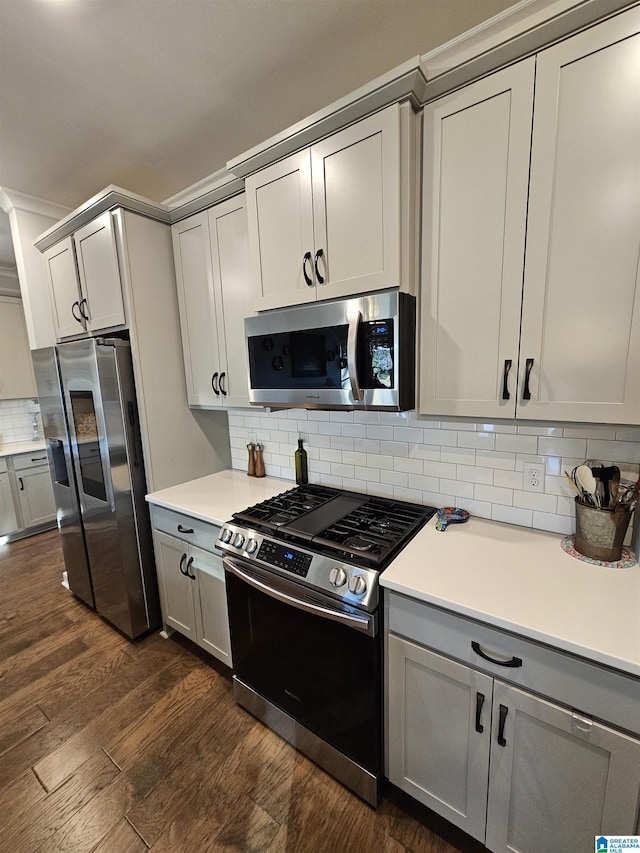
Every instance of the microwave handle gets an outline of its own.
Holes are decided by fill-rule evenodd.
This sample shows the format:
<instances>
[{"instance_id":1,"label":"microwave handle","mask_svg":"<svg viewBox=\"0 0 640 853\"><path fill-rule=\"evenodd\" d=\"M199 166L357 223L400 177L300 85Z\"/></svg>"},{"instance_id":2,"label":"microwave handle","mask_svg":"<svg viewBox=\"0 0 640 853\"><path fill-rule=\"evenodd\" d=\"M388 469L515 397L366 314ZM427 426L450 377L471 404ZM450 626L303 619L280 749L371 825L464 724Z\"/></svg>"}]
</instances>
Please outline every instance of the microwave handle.
<instances>
[{"instance_id":1,"label":"microwave handle","mask_svg":"<svg viewBox=\"0 0 640 853\"><path fill-rule=\"evenodd\" d=\"M362 320L362 315L360 311L353 311L349 316L349 321L347 343L347 364L352 393L355 401L362 401L365 395L359 385L357 370L357 343L359 327Z\"/></svg>"}]
</instances>

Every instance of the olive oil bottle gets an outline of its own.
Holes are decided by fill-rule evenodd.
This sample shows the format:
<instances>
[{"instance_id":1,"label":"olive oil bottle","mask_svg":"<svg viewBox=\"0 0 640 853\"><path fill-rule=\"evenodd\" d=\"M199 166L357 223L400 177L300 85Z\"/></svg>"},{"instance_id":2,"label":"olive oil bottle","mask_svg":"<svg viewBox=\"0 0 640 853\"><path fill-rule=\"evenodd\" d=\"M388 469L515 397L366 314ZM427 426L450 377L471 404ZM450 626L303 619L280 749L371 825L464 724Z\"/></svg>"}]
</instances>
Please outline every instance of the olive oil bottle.
<instances>
[{"instance_id":1,"label":"olive oil bottle","mask_svg":"<svg viewBox=\"0 0 640 853\"><path fill-rule=\"evenodd\" d=\"M307 484L308 478L307 453L303 446L303 439L298 439L298 448L294 454L294 459L296 478L296 483L299 485Z\"/></svg>"}]
</instances>

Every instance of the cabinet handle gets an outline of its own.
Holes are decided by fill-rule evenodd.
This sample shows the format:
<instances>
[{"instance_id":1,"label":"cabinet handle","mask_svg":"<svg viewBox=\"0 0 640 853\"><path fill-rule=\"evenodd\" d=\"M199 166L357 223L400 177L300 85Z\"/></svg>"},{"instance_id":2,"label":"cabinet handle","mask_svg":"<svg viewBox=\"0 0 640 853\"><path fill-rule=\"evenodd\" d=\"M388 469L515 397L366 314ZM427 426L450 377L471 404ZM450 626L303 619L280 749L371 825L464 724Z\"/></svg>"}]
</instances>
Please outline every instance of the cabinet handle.
<instances>
[{"instance_id":1,"label":"cabinet handle","mask_svg":"<svg viewBox=\"0 0 640 853\"><path fill-rule=\"evenodd\" d=\"M226 372L221 372L223 373L220 373L219 383L219 387L220 391L223 396L227 396L227 392L223 382L226 377Z\"/></svg>"},{"instance_id":2,"label":"cabinet handle","mask_svg":"<svg viewBox=\"0 0 640 853\"><path fill-rule=\"evenodd\" d=\"M316 278L319 284L323 284L325 280L323 276L320 273L318 267L318 260L323 257L324 254L323 249L318 249L315 255L314 262L315 272Z\"/></svg>"},{"instance_id":3,"label":"cabinet handle","mask_svg":"<svg viewBox=\"0 0 640 853\"><path fill-rule=\"evenodd\" d=\"M31 458L31 462L35 462L42 461L47 459L46 455L39 457Z\"/></svg>"},{"instance_id":4,"label":"cabinet handle","mask_svg":"<svg viewBox=\"0 0 640 853\"><path fill-rule=\"evenodd\" d=\"M195 580L196 576L195 574L190 574L189 570L192 565L194 561L194 557L192 556L191 556L188 561L186 567L186 576L190 578L191 580Z\"/></svg>"},{"instance_id":5,"label":"cabinet handle","mask_svg":"<svg viewBox=\"0 0 640 853\"><path fill-rule=\"evenodd\" d=\"M525 365L525 378L523 394L523 400L531 400L530 381L530 376L531 372L534 362L534 358L527 358Z\"/></svg>"},{"instance_id":6,"label":"cabinet handle","mask_svg":"<svg viewBox=\"0 0 640 853\"><path fill-rule=\"evenodd\" d=\"M82 317L85 321L89 321L89 316L84 311L82 306L88 304L86 298L83 298L79 303L78 305L79 311Z\"/></svg>"},{"instance_id":7,"label":"cabinet handle","mask_svg":"<svg viewBox=\"0 0 640 853\"><path fill-rule=\"evenodd\" d=\"M504 732L508 708L500 703L499 710L499 723L497 741L500 746L503 747L507 746L506 740L504 737Z\"/></svg>"},{"instance_id":8,"label":"cabinet handle","mask_svg":"<svg viewBox=\"0 0 640 853\"><path fill-rule=\"evenodd\" d=\"M481 716L483 705L484 705L485 697L482 693L478 692L477 691L476 698L475 728L477 733L483 733L484 729L483 725L481 723Z\"/></svg>"},{"instance_id":9,"label":"cabinet handle","mask_svg":"<svg viewBox=\"0 0 640 853\"><path fill-rule=\"evenodd\" d=\"M24 490L24 484L23 479L22 477L18 477L19 484L19 490L22 491Z\"/></svg>"},{"instance_id":10,"label":"cabinet handle","mask_svg":"<svg viewBox=\"0 0 640 853\"><path fill-rule=\"evenodd\" d=\"M219 392L217 383L218 377L218 371L214 372L212 376L211 381L212 388L216 396L219 396L220 392Z\"/></svg>"},{"instance_id":11,"label":"cabinet handle","mask_svg":"<svg viewBox=\"0 0 640 853\"><path fill-rule=\"evenodd\" d=\"M522 666L522 659L514 656L510 659L505 661L501 661L493 658L483 652L480 646L476 641L472 641L471 646L473 651L484 659L496 665L513 668L517 668Z\"/></svg>"},{"instance_id":12,"label":"cabinet handle","mask_svg":"<svg viewBox=\"0 0 640 853\"><path fill-rule=\"evenodd\" d=\"M187 573L184 568L184 563L187 556L184 552L180 560L179 569L182 574L186 576L187 576Z\"/></svg>"},{"instance_id":13,"label":"cabinet handle","mask_svg":"<svg viewBox=\"0 0 640 853\"><path fill-rule=\"evenodd\" d=\"M81 316L76 315L75 310L77 306L80 313L79 302L76 300L73 304L71 310L74 319L78 322L82 324L83 320Z\"/></svg>"},{"instance_id":14,"label":"cabinet handle","mask_svg":"<svg viewBox=\"0 0 640 853\"><path fill-rule=\"evenodd\" d=\"M307 261L311 262L312 257L311 252L306 252L303 257L303 266L302 264L303 275L307 285L313 288L314 283L307 273L306 265Z\"/></svg>"},{"instance_id":15,"label":"cabinet handle","mask_svg":"<svg viewBox=\"0 0 640 853\"><path fill-rule=\"evenodd\" d=\"M504 366L503 380L502 399L505 400L510 400L510 394L508 388L508 378L510 370L512 366L512 359L505 359Z\"/></svg>"},{"instance_id":16,"label":"cabinet handle","mask_svg":"<svg viewBox=\"0 0 640 853\"><path fill-rule=\"evenodd\" d=\"M180 523L177 526L177 531L181 533L188 534L193 534L195 529L183 527Z\"/></svg>"}]
</instances>

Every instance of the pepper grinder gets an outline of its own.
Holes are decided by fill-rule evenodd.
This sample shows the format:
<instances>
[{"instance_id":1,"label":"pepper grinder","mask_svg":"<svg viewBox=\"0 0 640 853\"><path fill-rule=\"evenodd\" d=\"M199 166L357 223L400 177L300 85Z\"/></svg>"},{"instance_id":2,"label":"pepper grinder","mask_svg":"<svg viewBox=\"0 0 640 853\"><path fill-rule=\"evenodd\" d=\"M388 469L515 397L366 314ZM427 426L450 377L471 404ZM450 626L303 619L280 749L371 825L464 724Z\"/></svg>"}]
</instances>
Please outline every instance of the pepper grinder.
<instances>
[{"instance_id":1,"label":"pepper grinder","mask_svg":"<svg viewBox=\"0 0 640 853\"><path fill-rule=\"evenodd\" d=\"M263 451L263 446L258 442L255 447L255 475L258 479L265 476L265 471L263 457L262 453Z\"/></svg>"},{"instance_id":2,"label":"pepper grinder","mask_svg":"<svg viewBox=\"0 0 640 853\"><path fill-rule=\"evenodd\" d=\"M256 476L256 456L255 447L253 443L247 444L248 456L248 461L247 476Z\"/></svg>"}]
</instances>

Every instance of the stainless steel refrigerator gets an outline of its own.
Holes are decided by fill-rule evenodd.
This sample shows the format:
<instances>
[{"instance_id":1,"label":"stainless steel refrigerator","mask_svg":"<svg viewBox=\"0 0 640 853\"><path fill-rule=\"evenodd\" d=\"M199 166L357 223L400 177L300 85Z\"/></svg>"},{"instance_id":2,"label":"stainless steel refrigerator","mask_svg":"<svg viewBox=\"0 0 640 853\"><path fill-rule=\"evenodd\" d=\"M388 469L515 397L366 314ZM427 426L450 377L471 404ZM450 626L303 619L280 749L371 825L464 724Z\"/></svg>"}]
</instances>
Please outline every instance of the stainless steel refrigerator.
<instances>
[{"instance_id":1,"label":"stainless steel refrigerator","mask_svg":"<svg viewBox=\"0 0 640 853\"><path fill-rule=\"evenodd\" d=\"M126 340L97 338L80 340L32 352L68 583L73 593L131 639L160 626L160 611L148 509L145 502L146 484L130 347Z\"/></svg>"}]
</instances>

